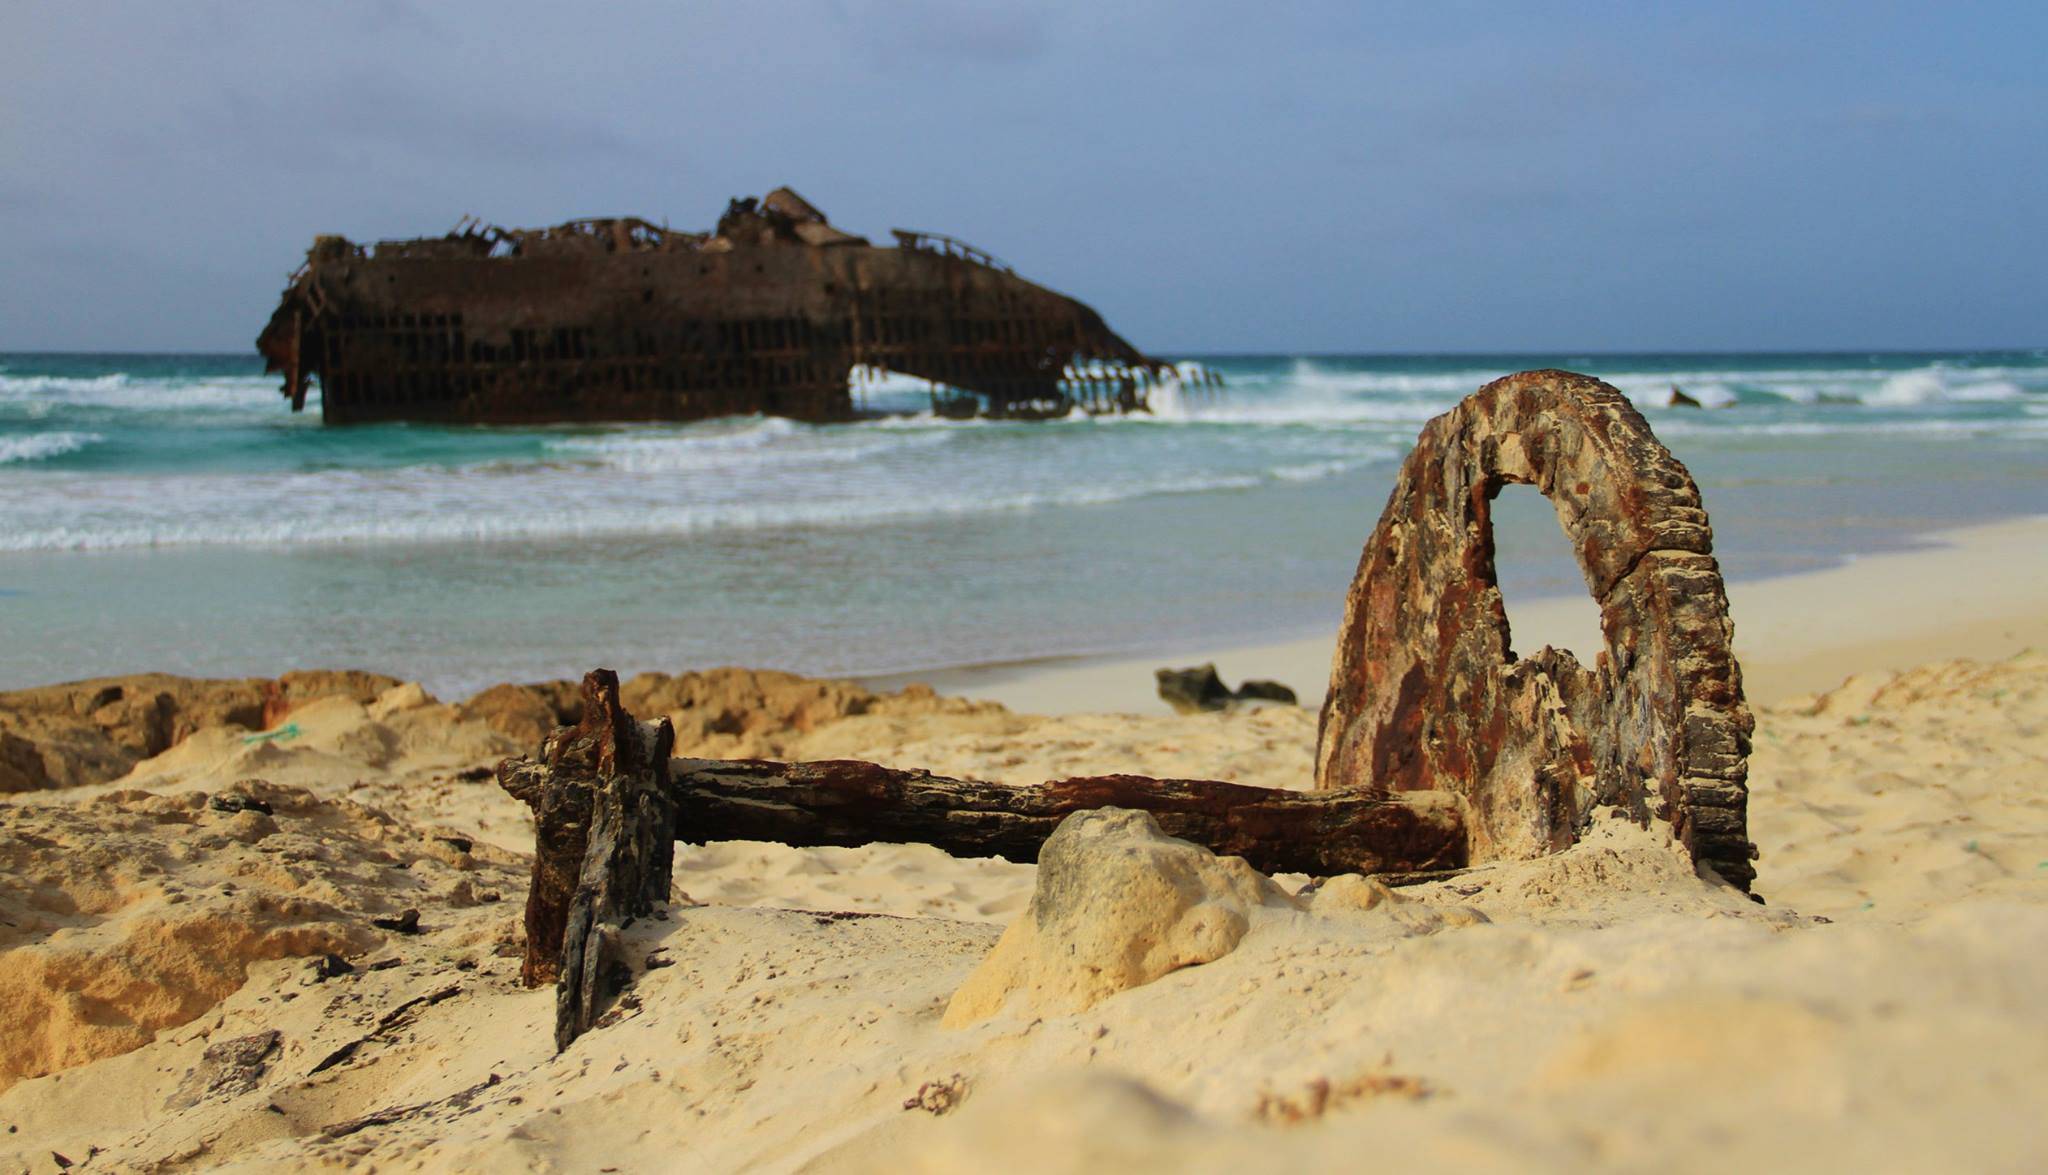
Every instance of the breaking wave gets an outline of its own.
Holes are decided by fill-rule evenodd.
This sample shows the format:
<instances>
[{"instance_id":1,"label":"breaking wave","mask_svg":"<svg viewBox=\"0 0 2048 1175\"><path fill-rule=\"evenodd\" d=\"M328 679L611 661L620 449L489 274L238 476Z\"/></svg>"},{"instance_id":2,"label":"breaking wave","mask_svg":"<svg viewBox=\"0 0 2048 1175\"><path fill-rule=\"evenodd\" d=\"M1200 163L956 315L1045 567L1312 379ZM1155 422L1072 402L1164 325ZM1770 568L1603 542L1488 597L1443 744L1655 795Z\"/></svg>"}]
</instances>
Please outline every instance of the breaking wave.
<instances>
[{"instance_id":1,"label":"breaking wave","mask_svg":"<svg viewBox=\"0 0 2048 1175\"><path fill-rule=\"evenodd\" d=\"M403 479L372 479L350 470L284 477L210 479L210 484L152 484L160 479L79 480L66 516L0 532L0 551L101 550L183 546L298 546L364 544L540 541L600 537L668 536L810 527L856 527L942 518L1100 505L1141 498L1249 489L1268 481L1254 474L1170 476L982 495L954 493L957 487L931 485L918 492L867 496L847 494L764 502L739 497L687 505L655 495L590 492L571 496L559 484L549 489L528 476L471 469ZM558 505L508 511L505 501L554 499ZM279 501L304 504L293 515L278 512ZM0 512L12 508L0 493Z\"/></svg>"},{"instance_id":2,"label":"breaking wave","mask_svg":"<svg viewBox=\"0 0 2048 1175\"><path fill-rule=\"evenodd\" d=\"M760 418L743 427L706 434L665 430L549 440L544 445L549 452L629 473L650 474L869 461L942 444L951 438L943 430L917 434L881 435L866 429L823 429L778 418Z\"/></svg>"},{"instance_id":3,"label":"breaking wave","mask_svg":"<svg viewBox=\"0 0 2048 1175\"><path fill-rule=\"evenodd\" d=\"M0 436L0 464L20 463L43 460L79 451L105 439L101 434L86 432L59 431L16 436Z\"/></svg>"},{"instance_id":4,"label":"breaking wave","mask_svg":"<svg viewBox=\"0 0 2048 1175\"><path fill-rule=\"evenodd\" d=\"M2025 395L2024 390L2010 380L1994 379L1955 384L1950 374L1937 367L1893 375L1863 402L1870 404L1886 406L1927 404L1948 401L1994 401L2016 399Z\"/></svg>"},{"instance_id":5,"label":"breaking wave","mask_svg":"<svg viewBox=\"0 0 2048 1175\"><path fill-rule=\"evenodd\" d=\"M1181 377L1152 389L1152 413L1025 423L944 418L930 413L925 381L890 373L862 372L853 384L898 415L821 426L763 417L616 427L473 428L408 425L319 429L316 412L293 418L276 395L276 381L248 363L110 356L98 367L79 361L18 362L0 374L0 465L13 471L0 480L0 550L495 541L877 525L951 516L1075 508L1144 497L1301 486L1353 475L1365 482L1406 453L1421 425L1506 371L1540 364L1513 356L1402 360L1361 357L1244 358L1177 365ZM2006 438L2029 442L2048 434L2048 367L2009 352L1870 361L1826 356L1643 356L1555 360L1600 375L1635 400L1687 459L1779 449L1805 438L1869 445ZM1670 408L1674 384L1711 411ZM1219 370L1229 386L1212 395L1197 377ZM100 444L89 462L60 459Z\"/></svg>"},{"instance_id":6,"label":"breaking wave","mask_svg":"<svg viewBox=\"0 0 2048 1175\"><path fill-rule=\"evenodd\" d=\"M137 378L121 373L91 377L75 377L40 375L0 375L0 402L155 411L203 408L274 408L281 402L277 395L277 380L268 376L242 376Z\"/></svg>"}]
</instances>

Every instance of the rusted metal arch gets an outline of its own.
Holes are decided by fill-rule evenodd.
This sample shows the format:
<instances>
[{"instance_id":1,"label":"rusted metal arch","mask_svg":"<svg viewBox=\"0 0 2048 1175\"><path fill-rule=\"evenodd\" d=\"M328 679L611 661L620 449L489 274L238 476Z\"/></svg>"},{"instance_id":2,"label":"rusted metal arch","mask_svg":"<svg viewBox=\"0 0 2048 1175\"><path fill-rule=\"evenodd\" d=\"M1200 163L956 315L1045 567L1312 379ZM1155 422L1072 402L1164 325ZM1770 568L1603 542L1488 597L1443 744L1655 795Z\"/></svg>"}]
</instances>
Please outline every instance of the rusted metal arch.
<instances>
[{"instance_id":1,"label":"rusted metal arch","mask_svg":"<svg viewBox=\"0 0 2048 1175\"><path fill-rule=\"evenodd\" d=\"M1319 730L1315 785L1322 790L1374 785L1399 790L1452 790L1468 800L1473 859L1534 856L1566 846L1599 804L1667 821L1694 858L1744 889L1755 876L1746 824L1746 761L1753 724L1732 650L1732 622L1697 485L1621 392L1589 376L1545 369L1493 381L1424 428L1365 550L1349 593ZM1491 501L1509 482L1533 485L1553 503L1600 613L1605 645L1591 668L1555 649L1516 659L1495 572Z\"/></svg>"}]
</instances>

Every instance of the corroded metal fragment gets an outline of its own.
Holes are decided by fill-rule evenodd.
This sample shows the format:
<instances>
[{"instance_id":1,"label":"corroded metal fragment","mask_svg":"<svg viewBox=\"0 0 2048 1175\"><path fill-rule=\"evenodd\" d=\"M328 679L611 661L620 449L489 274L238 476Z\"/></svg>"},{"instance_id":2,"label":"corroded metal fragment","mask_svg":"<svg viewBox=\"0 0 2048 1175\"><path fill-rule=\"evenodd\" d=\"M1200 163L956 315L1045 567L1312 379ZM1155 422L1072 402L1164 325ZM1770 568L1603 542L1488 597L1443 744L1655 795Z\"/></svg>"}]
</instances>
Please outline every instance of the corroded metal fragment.
<instances>
[{"instance_id":1,"label":"corroded metal fragment","mask_svg":"<svg viewBox=\"0 0 2048 1175\"><path fill-rule=\"evenodd\" d=\"M1454 791L1467 799L1473 860L1529 857L1563 848L1600 805L1668 821L1694 858L1745 889L1755 874L1746 826L1746 759L1753 724L1731 648L1732 627L1707 517L1695 482L1622 393L1591 377L1555 370L1525 372L1493 382L1425 426L1364 552L1348 598L1320 728L1316 783L1319 789L1366 787ZM1591 667L1553 648L1517 659L1495 574L1491 502L1508 483L1533 484L1552 502L1600 611L1605 646Z\"/></svg>"},{"instance_id":2,"label":"corroded metal fragment","mask_svg":"<svg viewBox=\"0 0 2048 1175\"><path fill-rule=\"evenodd\" d=\"M618 985L620 965L612 946L621 925L669 900L676 818L668 771L674 736L670 722L639 723L620 705L617 674L600 668L584 677L582 721L551 733L538 759L508 759L497 768L500 785L535 811L536 853L525 915L526 942L521 977L528 986L558 980L557 1044L561 1048L590 1026Z\"/></svg>"},{"instance_id":3,"label":"corroded metal fragment","mask_svg":"<svg viewBox=\"0 0 2048 1175\"><path fill-rule=\"evenodd\" d=\"M1345 873L1410 873L1455 869L1466 865L1463 814L1454 798L1440 795L1393 795L1371 790L1314 793L1264 788L1210 780L1164 779L1124 775L1071 778L1028 787L950 778L856 761L791 763L676 759L672 768L680 834L691 840L761 839L801 847L923 842L958 857L1001 856L1013 861L1037 861L1042 844L1074 812L1113 807L1148 812L1165 832L1221 855L1240 856L1264 872Z\"/></svg>"}]
</instances>

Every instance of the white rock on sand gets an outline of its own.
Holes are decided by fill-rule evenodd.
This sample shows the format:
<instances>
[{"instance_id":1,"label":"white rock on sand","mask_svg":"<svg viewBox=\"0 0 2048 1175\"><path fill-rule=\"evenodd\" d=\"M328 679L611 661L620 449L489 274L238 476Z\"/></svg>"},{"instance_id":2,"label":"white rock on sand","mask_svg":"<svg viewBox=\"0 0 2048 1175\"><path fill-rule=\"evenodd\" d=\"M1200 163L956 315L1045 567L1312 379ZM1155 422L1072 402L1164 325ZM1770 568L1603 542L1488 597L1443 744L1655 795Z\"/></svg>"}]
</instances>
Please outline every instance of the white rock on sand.
<instances>
[{"instance_id":1,"label":"white rock on sand","mask_svg":"<svg viewBox=\"0 0 2048 1175\"><path fill-rule=\"evenodd\" d=\"M1165 835L1149 813L1114 809L1076 813L1063 821L1041 848L1034 893L1028 908L951 998L942 1024L958 1028L993 1016L1017 992L1030 1013L1063 1015L1084 1011L1115 993L1145 984L1179 968L1216 961L1237 947L1257 916L1268 909L1299 909L1297 901L1238 857L1220 858L1200 847Z\"/></svg>"}]
</instances>

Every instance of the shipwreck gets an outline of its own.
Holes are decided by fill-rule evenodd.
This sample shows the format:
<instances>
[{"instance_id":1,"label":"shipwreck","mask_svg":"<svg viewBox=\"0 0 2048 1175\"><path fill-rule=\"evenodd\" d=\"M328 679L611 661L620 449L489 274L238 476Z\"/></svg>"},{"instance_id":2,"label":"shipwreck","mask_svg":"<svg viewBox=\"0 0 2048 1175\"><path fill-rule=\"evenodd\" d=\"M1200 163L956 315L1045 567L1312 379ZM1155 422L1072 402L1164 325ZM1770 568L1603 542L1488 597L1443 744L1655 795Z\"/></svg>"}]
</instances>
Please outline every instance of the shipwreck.
<instances>
[{"instance_id":1,"label":"shipwreck","mask_svg":"<svg viewBox=\"0 0 2048 1175\"><path fill-rule=\"evenodd\" d=\"M1025 279L988 254L942 234L896 229L889 247L840 230L795 192L782 187L759 199L734 199L712 233L676 231L635 218L588 219L537 229L506 229L467 219L443 236L360 245L338 236L318 236L255 344L297 412L317 378L324 422L522 423L691 420L736 414L766 414L818 422L852 419L866 412L861 375L885 371L929 380L933 410L944 415L1031 418L1147 410L1150 390L1181 373L1129 344L1085 304Z\"/></svg>"}]
</instances>

